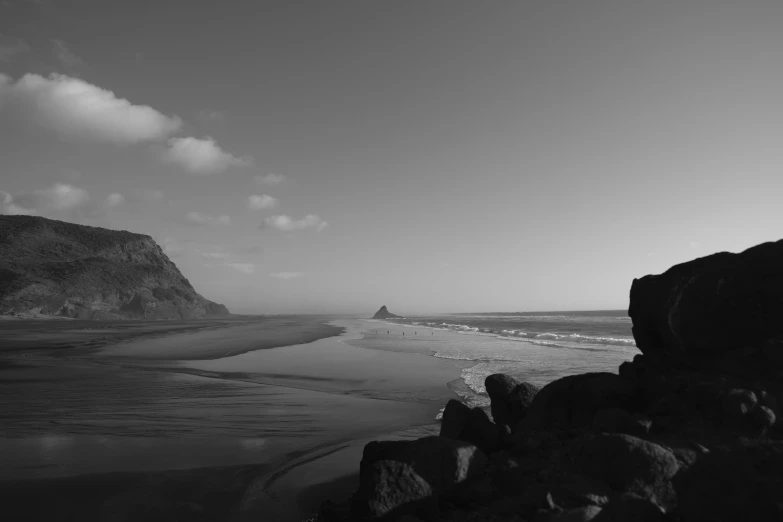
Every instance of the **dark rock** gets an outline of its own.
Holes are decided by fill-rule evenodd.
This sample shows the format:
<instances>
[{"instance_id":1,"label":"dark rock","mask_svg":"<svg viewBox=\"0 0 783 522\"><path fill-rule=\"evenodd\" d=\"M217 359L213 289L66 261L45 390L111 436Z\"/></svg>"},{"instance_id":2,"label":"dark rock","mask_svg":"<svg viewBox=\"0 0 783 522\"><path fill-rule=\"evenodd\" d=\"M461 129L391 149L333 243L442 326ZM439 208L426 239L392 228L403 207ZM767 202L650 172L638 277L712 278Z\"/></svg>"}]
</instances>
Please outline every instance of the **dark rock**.
<instances>
[{"instance_id":1,"label":"dark rock","mask_svg":"<svg viewBox=\"0 0 783 522\"><path fill-rule=\"evenodd\" d=\"M444 410L441 423L440 436L455 439L459 439L466 425L470 421L471 409L459 400L452 399L448 401Z\"/></svg>"},{"instance_id":2,"label":"dark rock","mask_svg":"<svg viewBox=\"0 0 783 522\"><path fill-rule=\"evenodd\" d=\"M182 319L230 315L225 306L209 301L197 293L176 266L150 236L69 223L33 216L2 215L0 219L0 288L0 314L13 314L19 316L59 316L92 320L155 319Z\"/></svg>"},{"instance_id":3,"label":"dark rock","mask_svg":"<svg viewBox=\"0 0 783 522\"><path fill-rule=\"evenodd\" d=\"M742 424L746 416L757 404L758 400L754 393L750 390L733 388L728 391L723 398L723 408L726 422L733 426L738 426Z\"/></svg>"},{"instance_id":4,"label":"dark rock","mask_svg":"<svg viewBox=\"0 0 783 522\"><path fill-rule=\"evenodd\" d=\"M491 400L499 400L503 401L520 383L510 376L503 374L493 374L485 377L485 389Z\"/></svg>"},{"instance_id":5,"label":"dark rock","mask_svg":"<svg viewBox=\"0 0 783 522\"><path fill-rule=\"evenodd\" d=\"M769 408L765 406L757 406L751 413L751 420L756 427L764 430L775 425L776 421L775 413Z\"/></svg>"},{"instance_id":6,"label":"dark rock","mask_svg":"<svg viewBox=\"0 0 783 522\"><path fill-rule=\"evenodd\" d=\"M566 457L576 470L588 476L602 480L615 490L633 492L665 504L672 503L670 479L679 471L679 464L672 452L657 444L625 434L588 434L576 440L567 448Z\"/></svg>"},{"instance_id":7,"label":"dark rock","mask_svg":"<svg viewBox=\"0 0 783 522\"><path fill-rule=\"evenodd\" d=\"M706 367L713 360L729 351L739 351L744 345L758 345L767 340L783 335L783 323L779 319L783 314L783 241L758 245L738 254L722 252L674 266L661 275L649 275L633 281L630 296L629 314L633 323L633 333L637 346L651 362L660 367ZM767 357L775 361L783 345L768 347Z\"/></svg>"},{"instance_id":8,"label":"dark rock","mask_svg":"<svg viewBox=\"0 0 783 522\"><path fill-rule=\"evenodd\" d=\"M537 386L527 383L520 383L508 375L500 374L492 374L485 379L485 388L491 400L491 411L493 419L496 424L514 426L525 417L535 396L540 390Z\"/></svg>"},{"instance_id":9,"label":"dark rock","mask_svg":"<svg viewBox=\"0 0 783 522\"><path fill-rule=\"evenodd\" d=\"M588 522L596 519L596 517L601 513L601 508L594 505L590 505L567 510L553 515L549 520L552 522Z\"/></svg>"},{"instance_id":10,"label":"dark rock","mask_svg":"<svg viewBox=\"0 0 783 522\"><path fill-rule=\"evenodd\" d=\"M562 476L558 477L558 483L552 486L550 493L555 503L565 509L569 509L589 505L603 506L608 502L613 493L612 489L604 482L600 480L580 474L567 473Z\"/></svg>"},{"instance_id":11,"label":"dark rock","mask_svg":"<svg viewBox=\"0 0 783 522\"><path fill-rule=\"evenodd\" d=\"M635 417L625 410L618 408L608 408L600 410L595 414L592 424L594 429L601 432L614 433L625 433L633 435L642 435L648 432L652 422L642 417Z\"/></svg>"},{"instance_id":12,"label":"dark rock","mask_svg":"<svg viewBox=\"0 0 783 522\"><path fill-rule=\"evenodd\" d=\"M674 484L678 500L678 512L684 522L701 522L758 521L783 520L783 444L768 442L753 442L729 448L718 448L699 457L695 464L675 477Z\"/></svg>"},{"instance_id":13,"label":"dark rock","mask_svg":"<svg viewBox=\"0 0 783 522\"><path fill-rule=\"evenodd\" d=\"M373 319L388 319L401 318L401 316L398 316L389 312L386 306L384 305L377 311L373 317Z\"/></svg>"},{"instance_id":14,"label":"dark rock","mask_svg":"<svg viewBox=\"0 0 783 522\"><path fill-rule=\"evenodd\" d=\"M590 425L597 411L608 408L619 408L633 410L636 405L636 391L631 381L611 373L588 373L564 377L548 384L535 396L527 415L518 425L515 430L544 429L557 426L566 428L585 427Z\"/></svg>"},{"instance_id":15,"label":"dark rock","mask_svg":"<svg viewBox=\"0 0 783 522\"><path fill-rule=\"evenodd\" d=\"M631 493L626 493L613 498L608 504L604 506L599 515L593 519L596 522L660 522L664 520L664 514L659 506L647 499Z\"/></svg>"},{"instance_id":16,"label":"dark rock","mask_svg":"<svg viewBox=\"0 0 783 522\"><path fill-rule=\"evenodd\" d=\"M458 484L483 472L488 459L477 447L465 442L443 437L431 436L412 441L372 441L365 446L360 467L360 487L352 502L353 517L362 520L368 520L412 513L427 518L437 511L437 495L453 488Z\"/></svg>"}]
</instances>

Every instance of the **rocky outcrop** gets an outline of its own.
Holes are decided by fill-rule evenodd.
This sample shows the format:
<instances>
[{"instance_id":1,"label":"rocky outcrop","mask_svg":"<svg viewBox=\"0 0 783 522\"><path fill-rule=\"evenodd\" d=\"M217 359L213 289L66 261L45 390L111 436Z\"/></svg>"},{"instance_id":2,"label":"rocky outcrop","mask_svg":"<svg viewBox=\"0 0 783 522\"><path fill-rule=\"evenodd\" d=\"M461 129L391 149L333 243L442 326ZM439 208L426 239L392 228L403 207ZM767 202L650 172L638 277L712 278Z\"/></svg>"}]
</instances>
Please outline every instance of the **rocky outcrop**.
<instances>
[{"instance_id":1,"label":"rocky outcrop","mask_svg":"<svg viewBox=\"0 0 783 522\"><path fill-rule=\"evenodd\" d=\"M373 317L373 319L389 319L402 318L394 314L390 313L385 305L377 311Z\"/></svg>"},{"instance_id":2,"label":"rocky outcrop","mask_svg":"<svg viewBox=\"0 0 783 522\"><path fill-rule=\"evenodd\" d=\"M783 397L783 322L783 242L760 245L740 254L718 254L673 267L664 274L633 281L629 314L633 320L633 332L642 353L621 364L617 373L604 372L567 376L539 388L502 374L490 375L485 382L493 420L456 400L449 401L443 413L440 439L462 441L487 455L484 471L446 492L407 482L403 473L362 475L362 486L347 504L366 502L365 490L382 491L398 505L406 505L406 498L428 508L416 511L373 513L366 511L321 511L318 520L479 521L673 521L682 522L783 520Z\"/></svg>"},{"instance_id":3,"label":"rocky outcrop","mask_svg":"<svg viewBox=\"0 0 783 522\"><path fill-rule=\"evenodd\" d=\"M783 370L783 322L779 320L783 313L783 240L758 245L738 254L722 252L674 266L661 275L649 275L633 281L630 294L629 315L633 322L633 333L637 346L651 364L668 367L690 368L710 365L727 369L747 370L752 375L769 365L776 370ZM746 349L756 352L757 361L742 360Z\"/></svg>"},{"instance_id":4,"label":"rocky outcrop","mask_svg":"<svg viewBox=\"0 0 783 522\"><path fill-rule=\"evenodd\" d=\"M193 287L150 236L79 225L32 216L4 216L0 217L0 314L9 315L57 316L84 319L184 319L230 315L225 306L208 300L197 293Z\"/></svg>"}]
</instances>

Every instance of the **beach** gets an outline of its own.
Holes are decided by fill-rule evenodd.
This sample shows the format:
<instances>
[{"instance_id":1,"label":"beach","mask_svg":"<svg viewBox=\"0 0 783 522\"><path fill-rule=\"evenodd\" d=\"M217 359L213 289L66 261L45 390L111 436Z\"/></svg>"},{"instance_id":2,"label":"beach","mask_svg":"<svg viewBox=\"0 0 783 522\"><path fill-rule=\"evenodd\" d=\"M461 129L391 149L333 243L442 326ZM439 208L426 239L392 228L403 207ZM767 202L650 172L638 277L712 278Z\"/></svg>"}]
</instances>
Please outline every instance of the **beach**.
<instances>
[{"instance_id":1,"label":"beach","mask_svg":"<svg viewBox=\"0 0 783 522\"><path fill-rule=\"evenodd\" d=\"M582 347L562 349L474 332L371 320L318 316L287 316L246 318L176 324L41 322L37 329L20 328L21 321L7 322L2 367L5 423L0 428L0 458L6 464L0 472L0 491L34 511L28 520L52 520L56 511L78 513L82 520L104 520L108 513L126 513L129 505L144 504L149 512L172 513L195 508L208 520L257 519L299 522L313 515L323 500L348 497L355 488L362 450L367 441L381 439L412 439L439 432L438 416L448 399L458 398L471 405L486 406L480 390L485 376L500 367L513 368L516 376L541 385L562 376L587 370L610 371L633 354L627 349L586 350ZM36 504L29 499L42 497L61 499L54 503Z\"/></svg>"},{"instance_id":2,"label":"beach","mask_svg":"<svg viewBox=\"0 0 783 522\"><path fill-rule=\"evenodd\" d=\"M268 320L247 318L184 324L115 324L60 322L40 322L36 329L20 328L21 321L7 322L14 327L4 331L2 383L4 423L0 429L0 458L5 464L0 475L2 496L19 500L32 519L45 520L55 516L54 511L79 513L82 520L100 520L108 510L126 510L120 499L139 494L154 500L167 491L201 491L201 496L214 497L215 491L224 491L223 500L205 509L226 513L252 512L258 505L278 513L276 520L299 520L313 514L322 500L351 492L361 450L367 440L419 428L437 430L436 415L446 401L454 396L446 383L460 377L458 364L415 354L370 350L346 344L362 337L366 321L307 317L287 317ZM169 492L164 502L199 503L198 499ZM61 501L38 505L28 500L42 495ZM307 474L293 489L287 481L294 472ZM307 337L323 336L311 342L294 343L303 331ZM245 490L257 492L244 501Z\"/></svg>"}]
</instances>

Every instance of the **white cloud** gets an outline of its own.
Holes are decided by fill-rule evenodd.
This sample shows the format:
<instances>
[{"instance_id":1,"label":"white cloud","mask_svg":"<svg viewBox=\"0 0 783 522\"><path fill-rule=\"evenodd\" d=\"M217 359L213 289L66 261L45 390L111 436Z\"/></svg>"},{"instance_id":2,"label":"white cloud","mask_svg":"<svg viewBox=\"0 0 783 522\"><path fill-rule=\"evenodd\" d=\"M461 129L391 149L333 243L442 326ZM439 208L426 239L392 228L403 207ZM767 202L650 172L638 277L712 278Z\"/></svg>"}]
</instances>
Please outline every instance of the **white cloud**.
<instances>
[{"instance_id":1,"label":"white cloud","mask_svg":"<svg viewBox=\"0 0 783 522\"><path fill-rule=\"evenodd\" d=\"M38 213L35 209L25 208L19 205L15 204L12 195L6 192L0 191L0 214L7 215L34 215Z\"/></svg>"},{"instance_id":2,"label":"white cloud","mask_svg":"<svg viewBox=\"0 0 783 522\"><path fill-rule=\"evenodd\" d=\"M327 226L327 222L323 221L319 216L310 214L299 220L295 220L286 215L277 215L271 216L265 219L264 223L266 227L284 231L304 230L303 229L313 228L320 231Z\"/></svg>"},{"instance_id":3,"label":"white cloud","mask_svg":"<svg viewBox=\"0 0 783 522\"><path fill-rule=\"evenodd\" d=\"M112 193L106 198L106 203L108 207L114 207L122 204L125 202L125 198L122 194L116 193Z\"/></svg>"},{"instance_id":4,"label":"white cloud","mask_svg":"<svg viewBox=\"0 0 783 522\"><path fill-rule=\"evenodd\" d=\"M244 273L249 274L253 274L255 271L255 264L247 263L224 263L224 266L226 266Z\"/></svg>"},{"instance_id":5,"label":"white cloud","mask_svg":"<svg viewBox=\"0 0 783 522\"><path fill-rule=\"evenodd\" d=\"M83 60L77 55L69 49L63 41L55 39L50 39L53 48L53 52L56 57L63 66L69 69L74 69L84 64Z\"/></svg>"},{"instance_id":6,"label":"white cloud","mask_svg":"<svg viewBox=\"0 0 783 522\"><path fill-rule=\"evenodd\" d=\"M186 214L185 218L188 222L199 225L204 225L204 226L213 224L230 225L231 223L231 217L226 215L217 216L217 217L193 211Z\"/></svg>"},{"instance_id":7,"label":"white cloud","mask_svg":"<svg viewBox=\"0 0 783 522\"><path fill-rule=\"evenodd\" d=\"M52 187L34 192L38 199L38 205L46 207L55 210L69 210L86 204L89 199L89 195L86 190L75 187L71 185L60 183L55 183Z\"/></svg>"},{"instance_id":8,"label":"white cloud","mask_svg":"<svg viewBox=\"0 0 783 522\"><path fill-rule=\"evenodd\" d=\"M277 201L276 199L272 197L265 194L259 195L252 195L248 197L248 206L250 209L259 210L272 208L276 205Z\"/></svg>"},{"instance_id":9,"label":"white cloud","mask_svg":"<svg viewBox=\"0 0 783 522\"><path fill-rule=\"evenodd\" d=\"M280 279L287 280L304 276L305 274L301 272L279 272L275 273L271 273L270 276Z\"/></svg>"},{"instance_id":10,"label":"white cloud","mask_svg":"<svg viewBox=\"0 0 783 522\"><path fill-rule=\"evenodd\" d=\"M27 74L14 83L9 77L0 74L0 106L5 102L19 111L22 118L33 122L68 139L125 144L163 140L181 127L181 119L168 116L148 106L135 105L125 99L119 98L112 92L76 78L53 73L47 78L34 74Z\"/></svg>"},{"instance_id":11,"label":"white cloud","mask_svg":"<svg viewBox=\"0 0 783 522\"><path fill-rule=\"evenodd\" d=\"M189 137L178 137L169 139L167 148L164 154L164 160L176 164L193 173L200 174L206 174L222 172L233 166L250 166L253 162L251 158L238 158L222 150L211 137L200 139Z\"/></svg>"},{"instance_id":12,"label":"white cloud","mask_svg":"<svg viewBox=\"0 0 783 522\"><path fill-rule=\"evenodd\" d=\"M263 175L264 176L258 175L254 176L255 181L260 184L268 184L272 185L282 183L285 179L285 175L280 175L269 173L271 174Z\"/></svg>"}]
</instances>

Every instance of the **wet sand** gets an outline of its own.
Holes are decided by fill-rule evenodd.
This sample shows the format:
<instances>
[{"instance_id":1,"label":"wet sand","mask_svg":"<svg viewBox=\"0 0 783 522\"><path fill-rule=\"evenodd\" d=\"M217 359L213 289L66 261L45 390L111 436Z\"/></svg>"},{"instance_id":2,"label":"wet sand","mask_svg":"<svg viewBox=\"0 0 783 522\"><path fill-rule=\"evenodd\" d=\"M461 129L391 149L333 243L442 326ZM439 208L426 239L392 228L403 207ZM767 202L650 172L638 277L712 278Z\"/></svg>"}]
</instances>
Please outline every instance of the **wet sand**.
<instances>
[{"instance_id":1,"label":"wet sand","mask_svg":"<svg viewBox=\"0 0 783 522\"><path fill-rule=\"evenodd\" d=\"M110 339L70 320L34 332L0 328L0 336L15 339L1 350L6 363L0 371L4 421L0 426L0 460L4 462L0 478L0 494L30 511L29 498L57 496L61 511L84 510L83 520L99 520L106 509L116 514L127 509L128 498L141 494L149 505L162 502L160 491L182 503L200 503L183 492L194 488L211 499L223 491L223 500L198 509L224 511L227 516L207 520L232 520L228 513L253 512L263 506L279 514L281 522L309 517L323 499L348 496L355 486L350 474L355 474L365 442L418 426L437 430L435 415L448 399L455 397L446 384L461 375L458 363L414 354L362 349L347 343L362 336L369 323L359 320L334 320L327 328L345 333L302 344L264 349L262 322L247 322L189 325L106 325ZM276 321L277 329L296 329L299 318ZM28 519L51 520L55 512L46 511ZM99 485L93 496L79 493L92 484ZM318 320L304 319L316 333ZM215 358L226 351L240 355ZM66 339L61 334L67 330L75 335ZM269 342L277 342L288 334L283 333ZM171 504L164 510L172 520Z\"/></svg>"}]
</instances>

